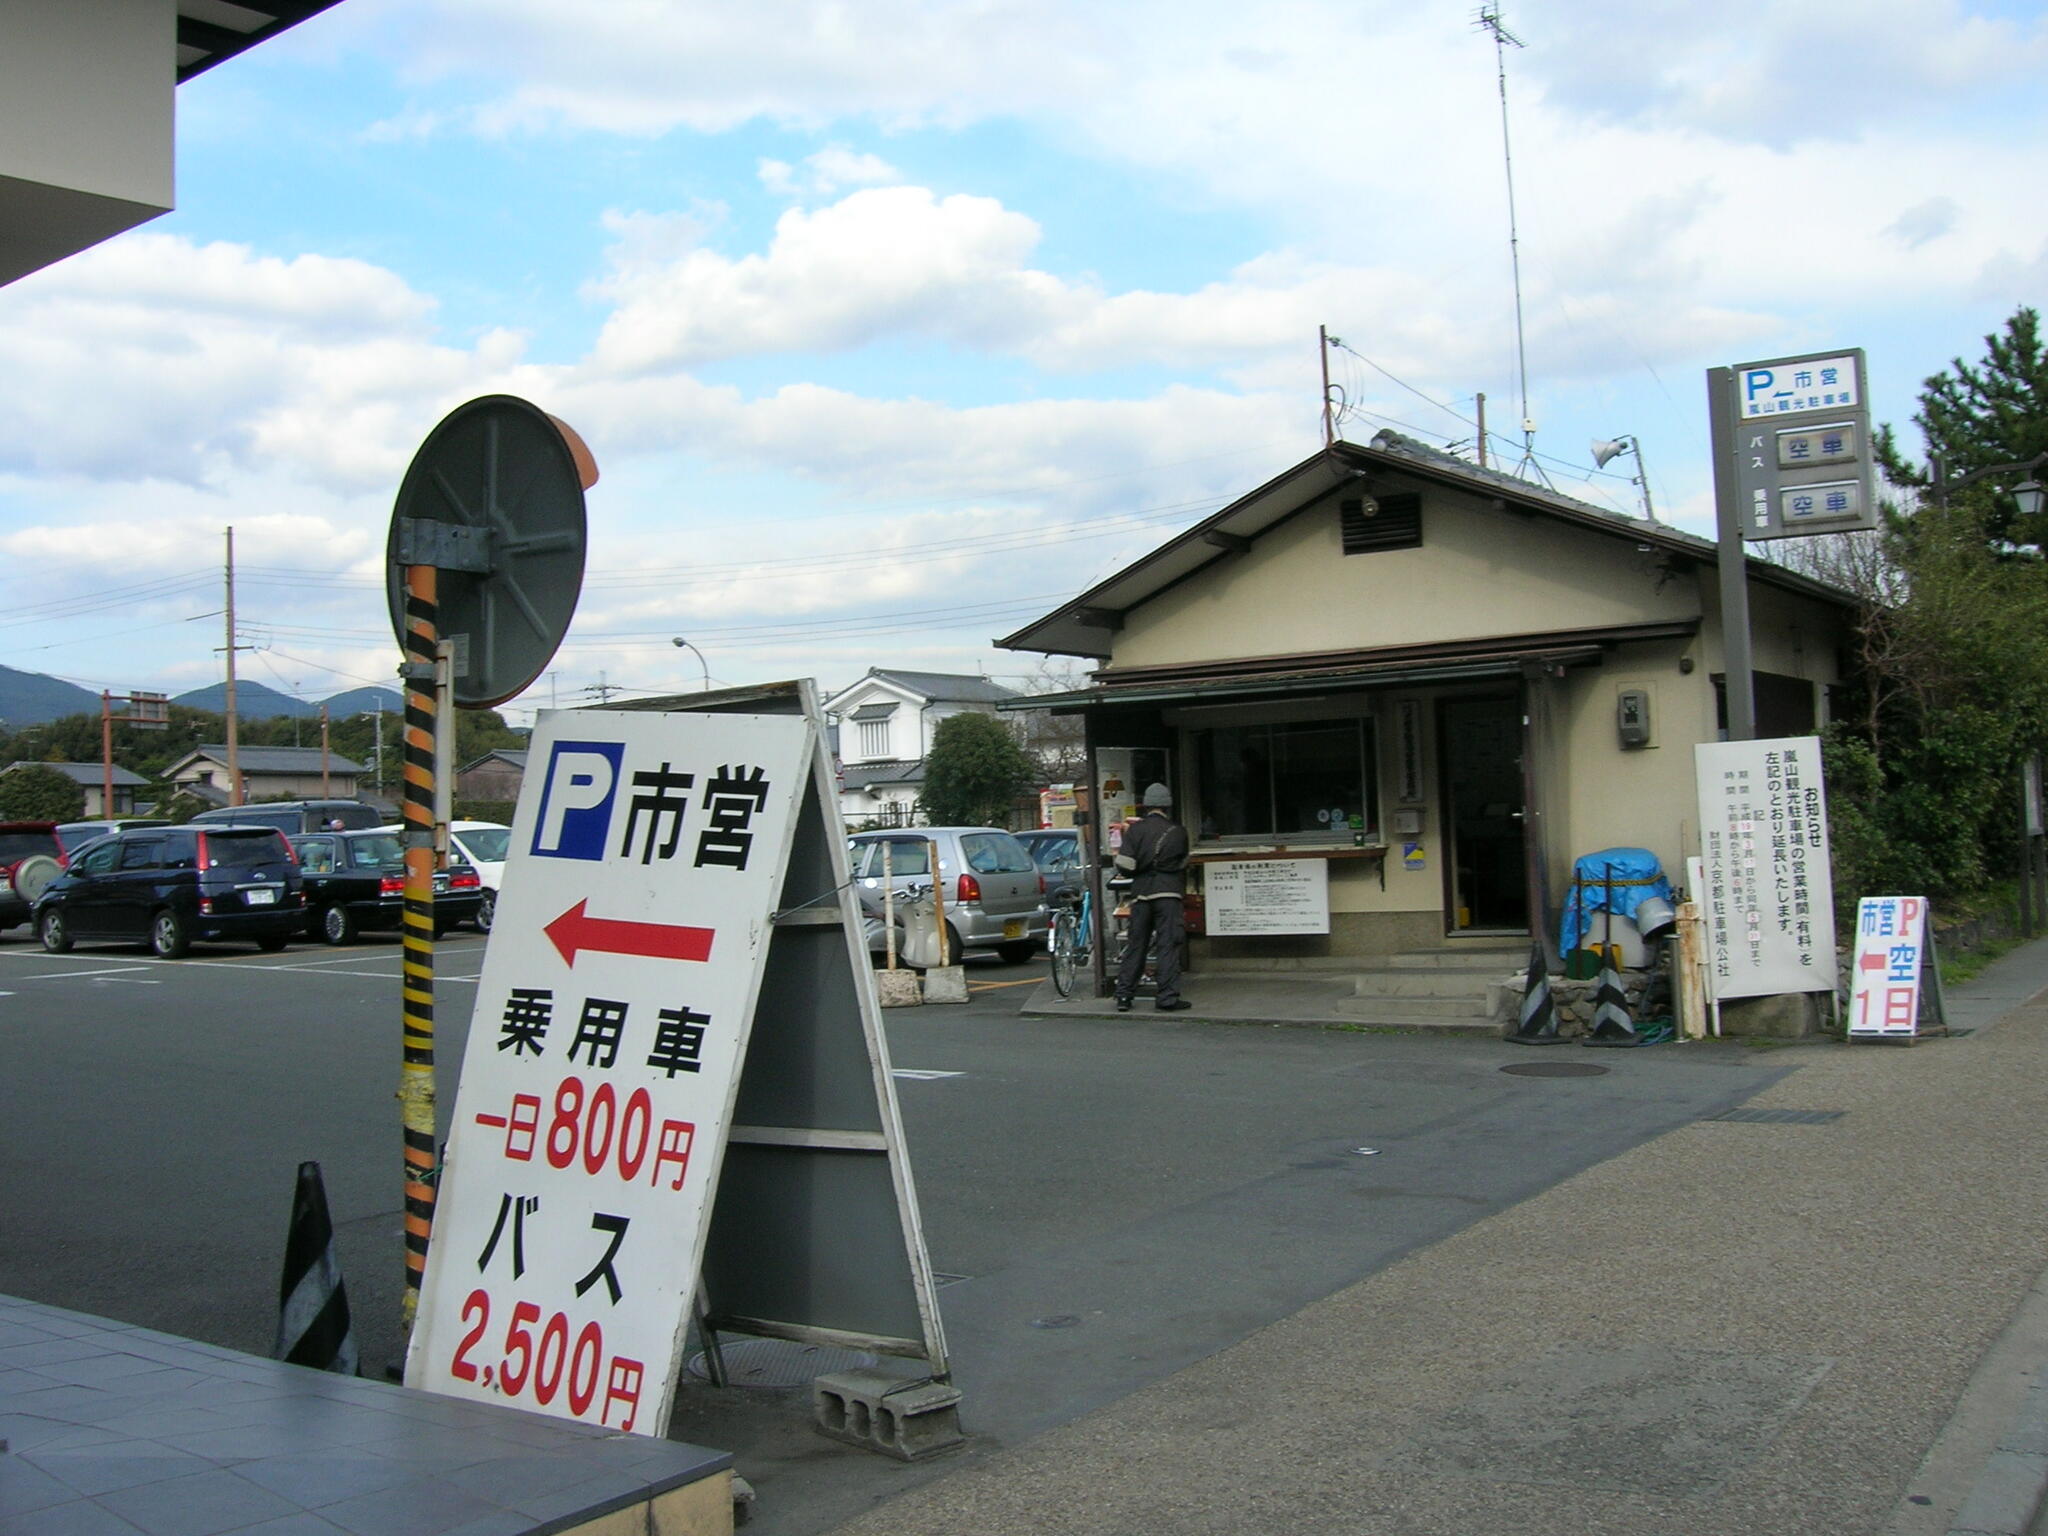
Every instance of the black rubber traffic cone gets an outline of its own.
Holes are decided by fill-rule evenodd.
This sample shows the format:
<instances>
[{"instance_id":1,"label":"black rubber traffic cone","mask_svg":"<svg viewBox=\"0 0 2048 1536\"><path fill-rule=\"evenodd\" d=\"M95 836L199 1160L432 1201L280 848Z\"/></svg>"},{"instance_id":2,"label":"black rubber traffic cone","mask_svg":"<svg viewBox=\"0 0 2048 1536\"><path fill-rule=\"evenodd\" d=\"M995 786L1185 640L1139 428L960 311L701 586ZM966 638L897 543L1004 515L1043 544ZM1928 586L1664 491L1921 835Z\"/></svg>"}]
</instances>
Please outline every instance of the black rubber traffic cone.
<instances>
[{"instance_id":1,"label":"black rubber traffic cone","mask_svg":"<svg viewBox=\"0 0 2048 1536\"><path fill-rule=\"evenodd\" d=\"M306 1161L299 1165L280 1285L280 1315L275 1357L286 1362L347 1375L359 1375L359 1359L318 1162Z\"/></svg>"},{"instance_id":2,"label":"black rubber traffic cone","mask_svg":"<svg viewBox=\"0 0 2048 1536\"><path fill-rule=\"evenodd\" d=\"M1556 1007L1549 987L1547 965L1542 944L1533 944L1526 984L1516 1029L1505 1037L1511 1043L1542 1045L1562 1043Z\"/></svg>"},{"instance_id":3,"label":"black rubber traffic cone","mask_svg":"<svg viewBox=\"0 0 2048 1536\"><path fill-rule=\"evenodd\" d=\"M1608 964L1601 971L1596 990L1595 1006L1589 1033L1580 1043L1586 1046L1625 1047L1642 1043L1628 1010L1625 990L1618 973Z\"/></svg>"}]
</instances>

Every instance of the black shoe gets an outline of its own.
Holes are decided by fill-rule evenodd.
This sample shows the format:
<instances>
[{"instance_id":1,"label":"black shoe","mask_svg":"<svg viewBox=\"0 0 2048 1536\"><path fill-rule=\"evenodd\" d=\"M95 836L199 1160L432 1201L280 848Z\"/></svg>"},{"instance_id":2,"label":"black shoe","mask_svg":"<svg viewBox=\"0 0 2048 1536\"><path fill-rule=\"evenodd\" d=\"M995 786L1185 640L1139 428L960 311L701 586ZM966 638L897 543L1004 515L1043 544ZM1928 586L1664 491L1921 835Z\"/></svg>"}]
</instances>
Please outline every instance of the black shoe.
<instances>
[{"instance_id":1,"label":"black shoe","mask_svg":"<svg viewBox=\"0 0 2048 1536\"><path fill-rule=\"evenodd\" d=\"M1127 1012L1131 1010L1132 1006L1132 1000L1128 998L1118 997L1115 1002L1116 1011L1121 1012Z\"/></svg>"},{"instance_id":2,"label":"black shoe","mask_svg":"<svg viewBox=\"0 0 2048 1536\"><path fill-rule=\"evenodd\" d=\"M1158 1011L1184 1011L1191 1008L1191 1003L1185 999L1177 998L1170 1001L1157 1001L1154 1008Z\"/></svg>"}]
</instances>

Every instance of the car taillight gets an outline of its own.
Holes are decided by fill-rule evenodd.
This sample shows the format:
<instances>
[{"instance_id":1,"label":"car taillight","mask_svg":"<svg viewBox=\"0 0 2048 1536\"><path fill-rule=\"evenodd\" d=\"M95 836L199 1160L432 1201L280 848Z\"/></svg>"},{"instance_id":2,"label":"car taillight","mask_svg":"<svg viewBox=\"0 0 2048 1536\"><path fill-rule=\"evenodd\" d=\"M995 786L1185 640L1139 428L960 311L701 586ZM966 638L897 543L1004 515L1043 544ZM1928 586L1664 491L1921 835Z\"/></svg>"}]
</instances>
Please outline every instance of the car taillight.
<instances>
[{"instance_id":1,"label":"car taillight","mask_svg":"<svg viewBox=\"0 0 2048 1536\"><path fill-rule=\"evenodd\" d=\"M68 869L68 853L60 847L56 851L55 856L60 869Z\"/></svg>"},{"instance_id":2,"label":"car taillight","mask_svg":"<svg viewBox=\"0 0 2048 1536\"><path fill-rule=\"evenodd\" d=\"M1037 878L1038 894L1044 896L1047 891L1047 885L1044 875L1041 873Z\"/></svg>"},{"instance_id":3,"label":"car taillight","mask_svg":"<svg viewBox=\"0 0 2048 1536\"><path fill-rule=\"evenodd\" d=\"M201 914L209 915L213 913L215 904L212 898L202 897L198 904Z\"/></svg>"},{"instance_id":4,"label":"car taillight","mask_svg":"<svg viewBox=\"0 0 2048 1536\"><path fill-rule=\"evenodd\" d=\"M479 875L473 872L456 872L451 877L450 885L452 889L458 890L479 888L481 883Z\"/></svg>"},{"instance_id":5,"label":"car taillight","mask_svg":"<svg viewBox=\"0 0 2048 1536\"><path fill-rule=\"evenodd\" d=\"M387 896L403 894L406 882L404 876L387 876L380 878L380 894Z\"/></svg>"},{"instance_id":6,"label":"car taillight","mask_svg":"<svg viewBox=\"0 0 2048 1536\"><path fill-rule=\"evenodd\" d=\"M956 900L960 902L977 902L982 898L978 881L974 875L963 873L958 877Z\"/></svg>"},{"instance_id":7,"label":"car taillight","mask_svg":"<svg viewBox=\"0 0 2048 1536\"><path fill-rule=\"evenodd\" d=\"M296 866L299 862L295 850L289 842L280 835L280 840L284 845L284 851L287 863Z\"/></svg>"},{"instance_id":8,"label":"car taillight","mask_svg":"<svg viewBox=\"0 0 2048 1536\"><path fill-rule=\"evenodd\" d=\"M203 870L211 867L211 862L209 857L208 834L202 831L197 834L196 842L197 846L197 868Z\"/></svg>"}]
</instances>

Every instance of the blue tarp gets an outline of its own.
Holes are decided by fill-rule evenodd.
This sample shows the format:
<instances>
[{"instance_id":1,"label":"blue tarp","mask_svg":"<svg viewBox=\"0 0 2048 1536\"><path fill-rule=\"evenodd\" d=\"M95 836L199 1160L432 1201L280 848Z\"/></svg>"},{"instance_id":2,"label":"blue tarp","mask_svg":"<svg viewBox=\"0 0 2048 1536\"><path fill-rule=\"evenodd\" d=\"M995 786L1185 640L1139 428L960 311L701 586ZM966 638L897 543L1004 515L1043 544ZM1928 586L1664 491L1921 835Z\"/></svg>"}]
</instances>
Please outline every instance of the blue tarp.
<instances>
[{"instance_id":1,"label":"blue tarp","mask_svg":"<svg viewBox=\"0 0 2048 1536\"><path fill-rule=\"evenodd\" d=\"M1581 856L1574 863L1574 880L1565 897L1561 931L1561 953L1568 953L1580 947L1583 938L1601 936L1598 921L1588 921L1589 915L1607 910L1610 878L1614 914L1632 919L1642 901L1654 896L1669 903L1674 895L1655 854L1640 848L1616 847Z\"/></svg>"}]
</instances>

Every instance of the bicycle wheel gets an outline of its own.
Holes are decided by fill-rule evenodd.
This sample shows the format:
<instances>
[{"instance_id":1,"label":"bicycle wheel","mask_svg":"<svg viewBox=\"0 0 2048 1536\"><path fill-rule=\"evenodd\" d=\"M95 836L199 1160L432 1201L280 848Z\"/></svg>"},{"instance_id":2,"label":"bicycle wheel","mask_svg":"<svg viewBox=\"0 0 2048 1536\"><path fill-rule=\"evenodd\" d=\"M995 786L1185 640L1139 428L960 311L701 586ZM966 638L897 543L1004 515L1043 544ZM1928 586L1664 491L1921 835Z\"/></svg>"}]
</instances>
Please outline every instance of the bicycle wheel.
<instances>
[{"instance_id":1,"label":"bicycle wheel","mask_svg":"<svg viewBox=\"0 0 2048 1536\"><path fill-rule=\"evenodd\" d=\"M1050 968L1052 980L1059 995L1065 997L1070 996L1075 976L1077 959L1076 918L1072 910L1063 910L1055 916L1050 944Z\"/></svg>"}]
</instances>

